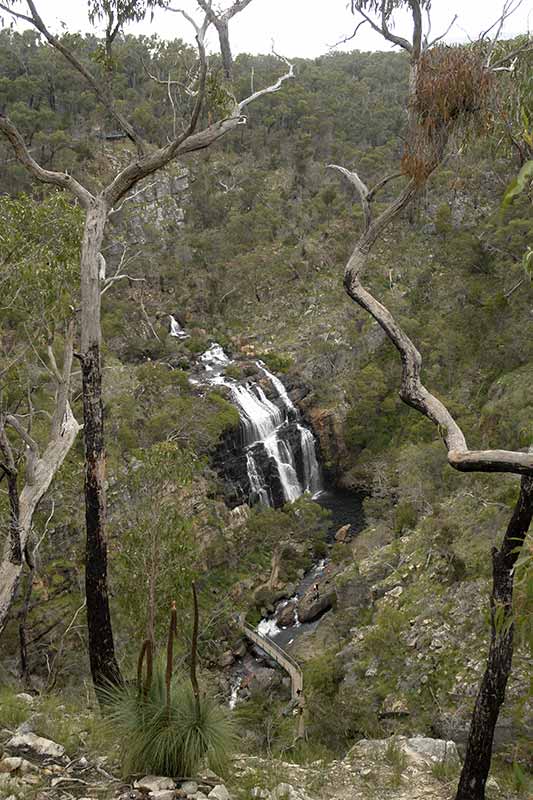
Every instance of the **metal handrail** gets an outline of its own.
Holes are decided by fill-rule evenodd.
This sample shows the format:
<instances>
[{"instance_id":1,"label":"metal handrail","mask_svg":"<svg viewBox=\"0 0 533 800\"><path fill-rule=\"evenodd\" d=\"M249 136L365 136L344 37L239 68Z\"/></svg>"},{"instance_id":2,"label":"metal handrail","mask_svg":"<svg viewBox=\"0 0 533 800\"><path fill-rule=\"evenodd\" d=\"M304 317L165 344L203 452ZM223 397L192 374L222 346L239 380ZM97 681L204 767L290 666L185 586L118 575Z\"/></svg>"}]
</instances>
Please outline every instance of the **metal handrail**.
<instances>
[{"instance_id":1,"label":"metal handrail","mask_svg":"<svg viewBox=\"0 0 533 800\"><path fill-rule=\"evenodd\" d=\"M247 623L243 623L243 628L247 634L250 634L254 641L264 642L281 657L281 658L289 663L301 673L301 669L297 661L276 643L272 640L260 634Z\"/></svg>"},{"instance_id":2,"label":"metal handrail","mask_svg":"<svg viewBox=\"0 0 533 800\"><path fill-rule=\"evenodd\" d=\"M287 672L291 680L291 693L293 700L299 697L303 697L303 674L301 668L294 658L273 641L268 638L263 636L245 622L242 616L239 620L244 633L248 638L269 655Z\"/></svg>"}]
</instances>

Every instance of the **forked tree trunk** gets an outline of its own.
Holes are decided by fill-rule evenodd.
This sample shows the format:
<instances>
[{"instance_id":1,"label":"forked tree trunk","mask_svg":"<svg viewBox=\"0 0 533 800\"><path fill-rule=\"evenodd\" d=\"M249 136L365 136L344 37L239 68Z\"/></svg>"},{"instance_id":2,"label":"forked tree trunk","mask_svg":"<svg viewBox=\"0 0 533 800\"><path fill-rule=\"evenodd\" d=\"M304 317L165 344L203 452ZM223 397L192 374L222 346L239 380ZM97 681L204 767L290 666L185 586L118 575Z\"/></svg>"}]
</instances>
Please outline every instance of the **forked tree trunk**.
<instances>
[{"instance_id":1,"label":"forked tree trunk","mask_svg":"<svg viewBox=\"0 0 533 800\"><path fill-rule=\"evenodd\" d=\"M17 480L17 470L14 463L4 465L8 472L10 511L10 534L4 545L3 552L0 558L0 635L6 625L11 607L16 597L23 569L23 554L27 547L31 531L33 516L41 500L72 447L80 427L73 415L68 400L69 387L72 361L72 347L73 327L67 334L65 345L65 353L62 376L57 370L56 406L54 411L48 443L42 455L27 447L26 454L26 469L24 485L19 495ZM7 462L14 460L4 427L5 419L0 422L0 457L4 450L7 454Z\"/></svg>"},{"instance_id":2,"label":"forked tree trunk","mask_svg":"<svg viewBox=\"0 0 533 800\"><path fill-rule=\"evenodd\" d=\"M100 297L99 260L108 208L99 197L88 209L85 224L81 257L81 353L84 419L86 545L85 575L90 666L94 685L96 689L110 683L115 685L122 680L115 655L107 585L107 565L106 514L104 424L100 343Z\"/></svg>"},{"instance_id":3,"label":"forked tree trunk","mask_svg":"<svg viewBox=\"0 0 533 800\"><path fill-rule=\"evenodd\" d=\"M504 701L506 688L511 671L513 652L513 636L512 609L514 574L513 570L532 519L533 509L533 478L523 477L520 494L500 549L493 548L493 585L491 599L491 637L487 665L476 700L467 743L466 755L455 800L484 800L486 783L490 768L494 733L501 705Z\"/></svg>"}]
</instances>

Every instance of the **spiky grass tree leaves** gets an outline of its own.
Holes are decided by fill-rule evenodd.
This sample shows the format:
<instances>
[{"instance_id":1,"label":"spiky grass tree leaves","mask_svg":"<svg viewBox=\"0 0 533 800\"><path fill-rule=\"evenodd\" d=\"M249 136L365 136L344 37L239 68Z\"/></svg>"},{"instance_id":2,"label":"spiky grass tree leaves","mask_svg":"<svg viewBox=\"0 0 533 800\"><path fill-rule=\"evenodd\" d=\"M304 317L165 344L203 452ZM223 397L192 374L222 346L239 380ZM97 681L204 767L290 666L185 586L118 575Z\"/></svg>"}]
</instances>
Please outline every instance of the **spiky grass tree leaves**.
<instances>
[{"instance_id":1,"label":"spiky grass tree leaves","mask_svg":"<svg viewBox=\"0 0 533 800\"><path fill-rule=\"evenodd\" d=\"M153 680L145 697L139 694L135 685L109 688L106 692L106 716L110 727L120 744L123 775L140 772L181 777L194 777L204 762L218 774L224 774L235 742L235 733L229 710L219 705L210 694L202 692L197 703L190 681L181 675L172 675L170 687L170 699L168 703L166 672L166 659L154 663Z\"/></svg>"}]
</instances>

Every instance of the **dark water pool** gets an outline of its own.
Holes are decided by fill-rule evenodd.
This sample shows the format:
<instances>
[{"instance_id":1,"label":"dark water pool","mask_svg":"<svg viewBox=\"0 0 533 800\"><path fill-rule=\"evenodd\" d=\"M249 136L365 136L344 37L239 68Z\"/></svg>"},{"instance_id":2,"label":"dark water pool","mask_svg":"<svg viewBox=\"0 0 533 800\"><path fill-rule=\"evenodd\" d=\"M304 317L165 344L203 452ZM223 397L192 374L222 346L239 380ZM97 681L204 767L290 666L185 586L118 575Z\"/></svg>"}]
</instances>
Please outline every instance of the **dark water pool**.
<instances>
[{"instance_id":1,"label":"dark water pool","mask_svg":"<svg viewBox=\"0 0 533 800\"><path fill-rule=\"evenodd\" d=\"M332 539L339 528L349 523L351 527L350 533L353 535L359 532L364 526L364 520L363 501L366 495L363 491L352 491L337 489L330 489L322 492L315 497L316 502L324 508L330 511L332 521L328 537L328 541Z\"/></svg>"}]
</instances>

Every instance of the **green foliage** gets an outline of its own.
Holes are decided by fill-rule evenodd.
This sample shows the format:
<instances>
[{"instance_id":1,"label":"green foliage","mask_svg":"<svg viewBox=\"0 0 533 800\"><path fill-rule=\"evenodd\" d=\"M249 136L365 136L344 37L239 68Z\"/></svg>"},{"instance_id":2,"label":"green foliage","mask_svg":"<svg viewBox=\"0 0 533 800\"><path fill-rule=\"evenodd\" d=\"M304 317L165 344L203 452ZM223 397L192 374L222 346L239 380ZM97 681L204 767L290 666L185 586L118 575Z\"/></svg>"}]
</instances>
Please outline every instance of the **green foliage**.
<instances>
[{"instance_id":1,"label":"green foliage","mask_svg":"<svg viewBox=\"0 0 533 800\"><path fill-rule=\"evenodd\" d=\"M194 453L181 449L173 443L164 442L145 450L134 451L134 461L124 484L119 508L122 512L117 523L120 533L117 539L113 577L121 588L118 601L132 627L133 636L143 635L140 622L147 619L150 581L154 580L157 594L156 633L163 638L166 628L166 610L175 599L181 609L188 607L188 592L191 581L196 576L195 559L197 552L195 542L193 521L181 508L184 494L202 466ZM180 634L185 637L187 629L182 626Z\"/></svg>"},{"instance_id":2,"label":"green foliage","mask_svg":"<svg viewBox=\"0 0 533 800\"><path fill-rule=\"evenodd\" d=\"M394 739L391 739L388 743L384 755L386 763L392 768L392 785L396 787L400 786L402 776L407 767L408 763L407 757L405 753Z\"/></svg>"},{"instance_id":3,"label":"green foliage","mask_svg":"<svg viewBox=\"0 0 533 800\"><path fill-rule=\"evenodd\" d=\"M454 760L445 757L445 758L432 764L431 770L433 777L444 783L449 783L457 779L459 771L459 766Z\"/></svg>"},{"instance_id":4,"label":"green foliage","mask_svg":"<svg viewBox=\"0 0 533 800\"><path fill-rule=\"evenodd\" d=\"M275 373L286 373L293 365L293 360L290 356L282 354L270 352L259 354L259 357L266 365L269 370Z\"/></svg>"},{"instance_id":5,"label":"green foliage","mask_svg":"<svg viewBox=\"0 0 533 800\"><path fill-rule=\"evenodd\" d=\"M13 730L28 719L31 713L31 707L16 697L15 691L7 687L0 687L0 706L2 713L2 723L7 727Z\"/></svg>"},{"instance_id":6,"label":"green foliage","mask_svg":"<svg viewBox=\"0 0 533 800\"><path fill-rule=\"evenodd\" d=\"M394 511L394 527L395 533L401 536L405 531L413 529L415 527L418 517L417 511L413 503L408 501L403 501L397 505Z\"/></svg>"},{"instance_id":7,"label":"green foliage","mask_svg":"<svg viewBox=\"0 0 533 800\"><path fill-rule=\"evenodd\" d=\"M27 195L22 195L17 198L0 197L0 246L3 254L0 269L0 279L4 299L8 299L7 312L3 312L3 324L20 327L30 324L34 341L43 335L48 342L53 338L54 333L72 314L73 306L76 302L79 267L79 253L83 220L81 209L71 203L61 192L55 192L39 202Z\"/></svg>"},{"instance_id":8,"label":"green foliage","mask_svg":"<svg viewBox=\"0 0 533 800\"><path fill-rule=\"evenodd\" d=\"M502 209L506 209L509 204L520 194L525 191L533 179L533 160L528 160L521 168L518 174L506 190L502 200Z\"/></svg>"},{"instance_id":9,"label":"green foliage","mask_svg":"<svg viewBox=\"0 0 533 800\"><path fill-rule=\"evenodd\" d=\"M306 689L306 694L309 694L311 703L315 694L320 695L323 699L328 698L333 698L343 677L343 671L339 660L334 651L328 650L306 662L304 670L304 682Z\"/></svg>"},{"instance_id":10,"label":"green foliage","mask_svg":"<svg viewBox=\"0 0 533 800\"><path fill-rule=\"evenodd\" d=\"M171 684L170 701L168 705L165 678L165 666L161 660L155 663L152 683L146 697L140 695L134 685L111 688L105 692L106 702L105 714L109 725L121 748L121 761L124 776L134 773L193 777L197 775L200 767L205 763L218 774L223 774L227 771L229 757L235 743L234 729L227 709L219 705L209 693L201 692L198 709L190 682L182 676L173 676Z\"/></svg>"}]
</instances>

